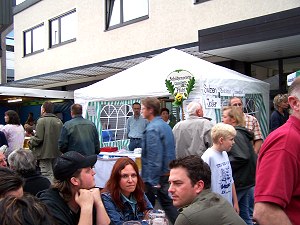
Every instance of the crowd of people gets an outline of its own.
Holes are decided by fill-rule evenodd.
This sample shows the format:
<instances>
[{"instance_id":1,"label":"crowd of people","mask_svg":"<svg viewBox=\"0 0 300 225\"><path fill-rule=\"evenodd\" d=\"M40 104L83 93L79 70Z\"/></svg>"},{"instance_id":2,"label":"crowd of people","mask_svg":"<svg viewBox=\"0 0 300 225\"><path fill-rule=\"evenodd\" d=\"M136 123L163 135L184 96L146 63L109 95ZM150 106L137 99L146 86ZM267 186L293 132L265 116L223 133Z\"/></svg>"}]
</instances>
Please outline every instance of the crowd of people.
<instances>
[{"instance_id":1,"label":"crowd of people","mask_svg":"<svg viewBox=\"0 0 300 225\"><path fill-rule=\"evenodd\" d=\"M270 127L271 132L264 141L258 120L253 116L243 113L244 105L242 99L235 97L230 98L227 106L222 108L222 123L213 124L208 118L204 117L204 110L199 102L190 102L186 110L188 118L177 123L171 118L169 109L162 108L159 98L147 97L132 105L133 115L127 121L127 137L130 141L128 147L131 152L136 148L142 148L141 159L142 164L141 173L134 160L128 157L120 157L113 166L110 177L103 189L96 187L94 176L96 172L94 168L100 148L99 135L96 127L90 120L83 118L81 104L72 104L70 111L72 119L64 124L54 113L54 104L46 100L41 107L41 116L35 123L33 115L29 115L24 129L16 112L12 110L5 112L5 125L0 130L0 223L4 225L13 224L63 225L122 224L127 221L138 221L143 225L149 224L149 215L158 201L172 225L218 225L231 224L236 225L269 224L294 225L299 224L300 197L300 152L297 144L300 133L300 77L292 83L288 94L274 96L275 111L271 114ZM25 135L29 137L29 149L23 149Z\"/></svg>"}]
</instances>

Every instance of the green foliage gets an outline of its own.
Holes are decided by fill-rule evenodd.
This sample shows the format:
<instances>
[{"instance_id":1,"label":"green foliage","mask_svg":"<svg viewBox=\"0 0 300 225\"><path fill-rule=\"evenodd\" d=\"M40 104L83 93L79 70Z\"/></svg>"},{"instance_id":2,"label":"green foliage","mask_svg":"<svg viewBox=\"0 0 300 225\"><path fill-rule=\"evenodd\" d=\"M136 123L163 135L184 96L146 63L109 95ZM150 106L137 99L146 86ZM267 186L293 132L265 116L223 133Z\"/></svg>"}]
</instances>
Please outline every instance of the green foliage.
<instances>
[{"instance_id":1,"label":"green foliage","mask_svg":"<svg viewBox=\"0 0 300 225\"><path fill-rule=\"evenodd\" d=\"M171 81L167 79L166 78L165 83L167 88L171 95L174 95L175 88Z\"/></svg>"},{"instance_id":2,"label":"green foliage","mask_svg":"<svg viewBox=\"0 0 300 225\"><path fill-rule=\"evenodd\" d=\"M182 103L182 102L183 101L179 102L175 100L175 102L174 100L172 104L177 107L180 107Z\"/></svg>"},{"instance_id":3,"label":"green foliage","mask_svg":"<svg viewBox=\"0 0 300 225\"><path fill-rule=\"evenodd\" d=\"M178 72L184 71L182 69L178 69L173 72L175 72L180 73Z\"/></svg>"},{"instance_id":4,"label":"green foliage","mask_svg":"<svg viewBox=\"0 0 300 225\"><path fill-rule=\"evenodd\" d=\"M188 96L193 89L194 89L195 83L195 79L193 76L189 81L187 87L186 91L187 89L187 94Z\"/></svg>"}]
</instances>

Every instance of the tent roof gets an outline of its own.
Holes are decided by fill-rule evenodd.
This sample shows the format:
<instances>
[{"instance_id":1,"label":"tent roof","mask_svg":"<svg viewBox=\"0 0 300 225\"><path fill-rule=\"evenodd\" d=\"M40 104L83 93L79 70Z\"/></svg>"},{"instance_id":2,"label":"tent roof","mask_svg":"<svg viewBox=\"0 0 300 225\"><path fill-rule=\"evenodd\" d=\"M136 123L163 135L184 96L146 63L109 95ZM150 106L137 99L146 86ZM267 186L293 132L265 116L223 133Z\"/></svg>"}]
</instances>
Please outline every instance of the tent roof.
<instances>
[{"instance_id":1,"label":"tent roof","mask_svg":"<svg viewBox=\"0 0 300 225\"><path fill-rule=\"evenodd\" d=\"M170 73L176 70L181 69L187 70L195 76L196 82L208 80L214 80L220 82L224 82L228 80L239 81L247 82L252 84L255 83L265 85L266 83L239 73L235 71L219 66L193 56L187 53L175 49L171 49L139 64L117 74L89 86L74 91L74 96L75 102L82 103L89 101L102 101L123 100L148 97L157 97L170 96L165 85L165 80ZM258 90L262 89L258 86Z\"/></svg>"},{"instance_id":2,"label":"tent roof","mask_svg":"<svg viewBox=\"0 0 300 225\"><path fill-rule=\"evenodd\" d=\"M64 91L48 90L36 89L26 88L6 87L1 87L0 90L0 102L3 101L7 101L8 99L12 99L16 97L21 97L25 99L35 99L39 98L44 99L74 99L74 93L69 91Z\"/></svg>"}]
</instances>

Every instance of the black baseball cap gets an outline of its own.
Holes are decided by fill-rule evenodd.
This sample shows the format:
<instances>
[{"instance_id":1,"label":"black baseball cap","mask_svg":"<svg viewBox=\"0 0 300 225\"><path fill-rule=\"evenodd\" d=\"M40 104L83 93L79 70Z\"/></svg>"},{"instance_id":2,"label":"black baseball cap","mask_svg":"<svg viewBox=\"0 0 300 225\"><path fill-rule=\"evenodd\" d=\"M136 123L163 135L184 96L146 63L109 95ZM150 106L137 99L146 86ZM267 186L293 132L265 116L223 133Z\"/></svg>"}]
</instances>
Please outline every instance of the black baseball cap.
<instances>
[{"instance_id":1,"label":"black baseball cap","mask_svg":"<svg viewBox=\"0 0 300 225\"><path fill-rule=\"evenodd\" d=\"M73 174L79 169L90 167L94 166L97 160L97 155L84 156L79 153L75 151L69 151L54 160L53 165L53 171L55 179L62 181L64 181L72 177Z\"/></svg>"}]
</instances>

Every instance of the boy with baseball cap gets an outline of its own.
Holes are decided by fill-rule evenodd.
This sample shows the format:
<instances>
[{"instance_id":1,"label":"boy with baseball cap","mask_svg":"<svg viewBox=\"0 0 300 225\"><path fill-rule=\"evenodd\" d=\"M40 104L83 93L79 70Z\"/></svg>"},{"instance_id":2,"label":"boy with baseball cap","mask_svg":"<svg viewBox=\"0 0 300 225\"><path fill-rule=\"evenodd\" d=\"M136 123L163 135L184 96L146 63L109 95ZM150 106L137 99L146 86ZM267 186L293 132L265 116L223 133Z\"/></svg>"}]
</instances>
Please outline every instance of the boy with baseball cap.
<instances>
[{"instance_id":1,"label":"boy with baseball cap","mask_svg":"<svg viewBox=\"0 0 300 225\"><path fill-rule=\"evenodd\" d=\"M74 151L70 151L55 159L53 163L53 171L55 179L53 187L38 194L38 196L47 206L55 219L57 220L58 224L71 225L91 225L110 224L110 220L103 205L100 195L100 190L96 188L94 178L95 172L92 167L93 167L97 160L97 155L84 156L79 153Z\"/></svg>"}]
</instances>

